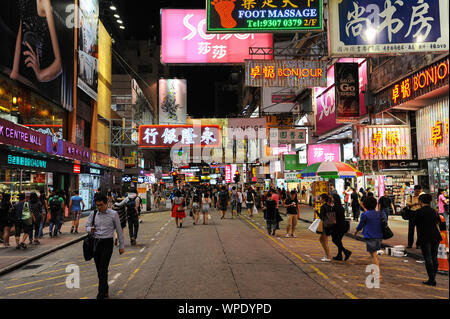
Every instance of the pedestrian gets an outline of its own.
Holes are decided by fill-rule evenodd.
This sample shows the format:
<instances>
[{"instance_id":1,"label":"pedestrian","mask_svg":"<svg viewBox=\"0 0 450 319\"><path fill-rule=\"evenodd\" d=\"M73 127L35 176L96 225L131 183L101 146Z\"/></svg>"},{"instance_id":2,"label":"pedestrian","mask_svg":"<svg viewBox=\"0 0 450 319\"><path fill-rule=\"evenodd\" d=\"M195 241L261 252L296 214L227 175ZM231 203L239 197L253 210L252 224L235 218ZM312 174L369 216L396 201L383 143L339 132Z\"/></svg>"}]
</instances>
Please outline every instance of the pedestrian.
<instances>
[{"instance_id":1,"label":"pedestrian","mask_svg":"<svg viewBox=\"0 0 450 319\"><path fill-rule=\"evenodd\" d=\"M141 199L137 195L136 188L130 188L126 198L119 203L114 204L119 207L125 206L127 214L127 218L129 230L130 242L131 245L136 245L136 243L139 227L139 208L141 204Z\"/></svg>"},{"instance_id":2,"label":"pedestrian","mask_svg":"<svg viewBox=\"0 0 450 319\"><path fill-rule=\"evenodd\" d=\"M270 193L269 193L266 200L265 201L263 207L264 215L266 220L267 226L267 230L269 235L275 236L276 232L277 217L276 210L276 204L272 194Z\"/></svg>"},{"instance_id":3,"label":"pedestrian","mask_svg":"<svg viewBox=\"0 0 450 319\"><path fill-rule=\"evenodd\" d=\"M194 190L190 207L193 213L193 216L194 220L193 225L199 224L198 223L200 209L200 207L202 196L201 191L194 188Z\"/></svg>"},{"instance_id":4,"label":"pedestrian","mask_svg":"<svg viewBox=\"0 0 450 319\"><path fill-rule=\"evenodd\" d=\"M10 247L9 238L10 240L10 234L11 226L12 228L14 222L12 205L10 200L11 196L10 194L5 193L3 194L2 195L2 199L0 203L0 228L3 232L3 248L7 248Z\"/></svg>"},{"instance_id":5,"label":"pedestrian","mask_svg":"<svg viewBox=\"0 0 450 319\"><path fill-rule=\"evenodd\" d=\"M34 192L30 194L30 198L29 205L32 215L33 223L33 228L31 232L30 235L30 242L33 241L33 244L38 245L40 244L39 240L39 236L41 221L43 220L44 216L43 211L42 204L39 198L35 192ZM34 228L34 241L33 238L33 230Z\"/></svg>"},{"instance_id":6,"label":"pedestrian","mask_svg":"<svg viewBox=\"0 0 450 319\"><path fill-rule=\"evenodd\" d=\"M381 197L380 197L378 202L379 204L379 211L383 212L387 217L387 222L389 216L394 214L395 210L394 206L391 199L389 197L389 190L386 190L384 195Z\"/></svg>"},{"instance_id":7,"label":"pedestrian","mask_svg":"<svg viewBox=\"0 0 450 319\"><path fill-rule=\"evenodd\" d=\"M424 194L420 185L415 185L414 188L414 193L409 195L407 199L407 203L406 206L410 211L414 212L421 208L421 206L419 202L419 199L420 195ZM410 218L408 222L408 243L407 248L412 248L412 247L414 243L415 231L415 227L414 218ZM416 249L419 249L420 247L417 241L416 242Z\"/></svg>"},{"instance_id":8,"label":"pedestrian","mask_svg":"<svg viewBox=\"0 0 450 319\"><path fill-rule=\"evenodd\" d=\"M221 219L224 219L225 217L226 212L228 204L229 198L229 194L225 186L224 187L223 185L221 190L218 194L218 198L217 207L221 212Z\"/></svg>"},{"instance_id":9,"label":"pedestrian","mask_svg":"<svg viewBox=\"0 0 450 319\"><path fill-rule=\"evenodd\" d=\"M246 205L248 212L248 214L250 218L253 217L254 196L252 191L251 186L248 186L248 188L246 194Z\"/></svg>"},{"instance_id":10,"label":"pedestrian","mask_svg":"<svg viewBox=\"0 0 450 319\"><path fill-rule=\"evenodd\" d=\"M177 228L182 228L182 224L183 218L187 217L186 216L185 209L185 199L182 195L180 190L176 190L174 197L172 201L172 217L175 218Z\"/></svg>"},{"instance_id":11,"label":"pedestrian","mask_svg":"<svg viewBox=\"0 0 450 319\"><path fill-rule=\"evenodd\" d=\"M330 194L333 195L335 194L338 195L337 191L333 185L331 185L330 188Z\"/></svg>"},{"instance_id":12,"label":"pedestrian","mask_svg":"<svg viewBox=\"0 0 450 319\"><path fill-rule=\"evenodd\" d=\"M364 204L366 211L361 215L361 219L354 233L355 238L359 231L363 230L364 238L366 242L366 248L369 253L372 260L372 264L375 264L377 267L376 279L382 280L382 277L380 274L380 266L379 261L377 255L377 251L381 250L381 246L383 237L382 226L382 220L388 217L384 215L385 214L375 210L377 206L377 200L373 197L370 196L365 199Z\"/></svg>"},{"instance_id":13,"label":"pedestrian","mask_svg":"<svg viewBox=\"0 0 450 319\"><path fill-rule=\"evenodd\" d=\"M449 231L449 209L448 203L449 205L449 200L446 196L446 193L444 189L439 189L438 192L438 202L439 214L443 215L445 219L446 226L446 230Z\"/></svg>"},{"instance_id":14,"label":"pedestrian","mask_svg":"<svg viewBox=\"0 0 450 319\"><path fill-rule=\"evenodd\" d=\"M114 199L111 191L108 191L107 193L107 197L108 201L107 204L108 208L111 208L114 203Z\"/></svg>"},{"instance_id":15,"label":"pedestrian","mask_svg":"<svg viewBox=\"0 0 450 319\"><path fill-rule=\"evenodd\" d=\"M48 202L45 194L43 190L40 195L39 199L42 205L43 218L41 221L41 223L39 229L39 235L38 239L42 239L43 237L43 230L46 224L49 210Z\"/></svg>"},{"instance_id":16,"label":"pedestrian","mask_svg":"<svg viewBox=\"0 0 450 319\"><path fill-rule=\"evenodd\" d=\"M242 206L244 198L243 197L242 189L243 188L239 187L237 192L238 198L237 209L237 213L240 215L242 211Z\"/></svg>"},{"instance_id":17,"label":"pedestrian","mask_svg":"<svg viewBox=\"0 0 450 319\"><path fill-rule=\"evenodd\" d=\"M350 250L348 250L343 246L342 239L345 233L349 230L348 225L345 220L345 210L342 204L340 196L337 194L332 195L333 203L333 209L335 213L336 217L336 225L333 229L331 234L332 238L332 242L337 246L338 250L337 255L332 259L338 261L342 261L343 259L342 253L344 253L345 259L343 260L347 261L350 257L352 253Z\"/></svg>"},{"instance_id":18,"label":"pedestrian","mask_svg":"<svg viewBox=\"0 0 450 319\"><path fill-rule=\"evenodd\" d=\"M210 211L211 203L211 199L209 198L209 194L207 191L204 195L204 196L202 199L202 208L203 220L203 224L206 225L208 224L208 220Z\"/></svg>"},{"instance_id":19,"label":"pedestrian","mask_svg":"<svg viewBox=\"0 0 450 319\"><path fill-rule=\"evenodd\" d=\"M429 194L423 194L419 196L419 202L421 206L413 215L414 222L417 227L418 243L420 245L428 276L428 280L423 282L423 284L431 286L436 286L436 274L438 270L438 251L439 245L442 239L439 229L440 218L438 214L430 205L432 201L432 196Z\"/></svg>"},{"instance_id":20,"label":"pedestrian","mask_svg":"<svg viewBox=\"0 0 450 319\"><path fill-rule=\"evenodd\" d=\"M351 195L351 205L353 217L354 222L359 220L359 218L361 210L360 203L360 199L359 195L356 191L356 188L352 188L353 191Z\"/></svg>"},{"instance_id":21,"label":"pedestrian","mask_svg":"<svg viewBox=\"0 0 450 319\"><path fill-rule=\"evenodd\" d=\"M288 217L288 224L285 237L287 238L291 237L295 238L295 229L297 224L298 206L299 204L297 199L295 190L292 190L285 201L284 202L284 207L286 207L286 209Z\"/></svg>"},{"instance_id":22,"label":"pedestrian","mask_svg":"<svg viewBox=\"0 0 450 319\"><path fill-rule=\"evenodd\" d=\"M49 234L51 238L56 237L57 237L61 221L61 216L63 216L64 208L64 199L55 192L51 192L53 193L49 199L49 204L51 216L49 230Z\"/></svg>"},{"instance_id":23,"label":"pedestrian","mask_svg":"<svg viewBox=\"0 0 450 319\"><path fill-rule=\"evenodd\" d=\"M239 198L238 200L238 193L235 186L233 186L232 189L231 193L230 200L232 215L232 219L235 219L237 214Z\"/></svg>"},{"instance_id":24,"label":"pedestrian","mask_svg":"<svg viewBox=\"0 0 450 319\"><path fill-rule=\"evenodd\" d=\"M366 208L364 206L364 202L367 197L368 196L366 191L362 188L361 187L358 194L359 196L359 201L360 211L362 212L366 211Z\"/></svg>"},{"instance_id":25,"label":"pedestrian","mask_svg":"<svg viewBox=\"0 0 450 319\"><path fill-rule=\"evenodd\" d=\"M347 188L344 192L345 211L347 216L348 216L349 212L349 208L351 205L351 200L352 188L349 186L347 186Z\"/></svg>"},{"instance_id":26,"label":"pedestrian","mask_svg":"<svg viewBox=\"0 0 450 319\"><path fill-rule=\"evenodd\" d=\"M21 248L26 249L27 247L25 243L29 236L32 230L32 218L31 213L28 202L25 202L25 194L20 192L19 197L19 201L14 206L14 226L15 230L16 250ZM20 241L20 236L23 230L23 234L22 241Z\"/></svg>"},{"instance_id":27,"label":"pedestrian","mask_svg":"<svg viewBox=\"0 0 450 319\"><path fill-rule=\"evenodd\" d=\"M128 218L127 211L125 205L120 206L116 204L118 204L123 201L123 198L117 197L116 196L115 202L112 207L112 210L116 211L118 213L122 231L122 234L127 225L127 216ZM117 233L115 233L115 237L114 244L116 247L118 244L118 238Z\"/></svg>"},{"instance_id":28,"label":"pedestrian","mask_svg":"<svg viewBox=\"0 0 450 319\"><path fill-rule=\"evenodd\" d=\"M323 228L320 238L320 242L323 248L326 255L320 260L323 262L331 262L331 257L330 252L328 244L328 238L332 233L335 226L336 222L335 214L332 206L331 205L332 201L331 197L327 194L324 193L320 195L320 202L323 203L320 209L319 216L322 222ZM333 222L334 219L334 224Z\"/></svg>"},{"instance_id":29,"label":"pedestrian","mask_svg":"<svg viewBox=\"0 0 450 319\"><path fill-rule=\"evenodd\" d=\"M93 234L95 243L94 258L99 280L97 299L109 299L108 272L109 264L113 251L114 245L113 241L114 233L116 231L119 239L119 252L121 256L125 252L124 247L124 240L121 226L119 216L116 212L108 208L107 205L108 200L106 196L102 194L97 194L94 200L96 207L96 211L91 212L86 223L86 232Z\"/></svg>"},{"instance_id":30,"label":"pedestrian","mask_svg":"<svg viewBox=\"0 0 450 319\"><path fill-rule=\"evenodd\" d=\"M85 204L81 196L79 196L79 191L73 191L74 195L71 198L69 204L69 211L71 211L72 223L71 232L70 230L71 235L73 233L78 234L79 221L81 216L81 211L84 211L85 207ZM109 209L112 206L108 206Z\"/></svg>"}]
</instances>

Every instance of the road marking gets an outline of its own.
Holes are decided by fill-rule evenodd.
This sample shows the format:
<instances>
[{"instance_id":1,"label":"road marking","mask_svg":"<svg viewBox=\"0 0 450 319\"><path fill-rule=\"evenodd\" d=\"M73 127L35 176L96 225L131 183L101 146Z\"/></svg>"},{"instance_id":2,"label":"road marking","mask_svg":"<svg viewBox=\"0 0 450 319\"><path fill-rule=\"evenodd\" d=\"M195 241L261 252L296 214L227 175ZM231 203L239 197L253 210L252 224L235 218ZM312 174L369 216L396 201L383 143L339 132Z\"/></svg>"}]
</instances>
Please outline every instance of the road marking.
<instances>
[{"instance_id":1,"label":"road marking","mask_svg":"<svg viewBox=\"0 0 450 319\"><path fill-rule=\"evenodd\" d=\"M350 293L346 293L345 295L346 295L352 299L359 299L357 297Z\"/></svg>"},{"instance_id":2,"label":"road marking","mask_svg":"<svg viewBox=\"0 0 450 319\"><path fill-rule=\"evenodd\" d=\"M132 258L131 259L128 263L129 264L130 264L135 260L137 259L134 257Z\"/></svg>"},{"instance_id":3,"label":"road marking","mask_svg":"<svg viewBox=\"0 0 450 319\"><path fill-rule=\"evenodd\" d=\"M151 238L151 241L154 241L155 239L156 238Z\"/></svg>"},{"instance_id":4,"label":"road marking","mask_svg":"<svg viewBox=\"0 0 450 319\"><path fill-rule=\"evenodd\" d=\"M422 287L434 289L438 290L447 291L450 289L435 287L426 285L410 284L405 284L407 285L417 287Z\"/></svg>"},{"instance_id":5,"label":"road marking","mask_svg":"<svg viewBox=\"0 0 450 319\"><path fill-rule=\"evenodd\" d=\"M154 235L157 236L161 233L159 232L158 232Z\"/></svg>"},{"instance_id":6,"label":"road marking","mask_svg":"<svg viewBox=\"0 0 450 319\"><path fill-rule=\"evenodd\" d=\"M79 298L82 299L89 299L89 297L81 297L83 298Z\"/></svg>"},{"instance_id":7,"label":"road marking","mask_svg":"<svg viewBox=\"0 0 450 319\"><path fill-rule=\"evenodd\" d=\"M140 252L141 254L145 249L145 247L141 249Z\"/></svg>"}]
</instances>

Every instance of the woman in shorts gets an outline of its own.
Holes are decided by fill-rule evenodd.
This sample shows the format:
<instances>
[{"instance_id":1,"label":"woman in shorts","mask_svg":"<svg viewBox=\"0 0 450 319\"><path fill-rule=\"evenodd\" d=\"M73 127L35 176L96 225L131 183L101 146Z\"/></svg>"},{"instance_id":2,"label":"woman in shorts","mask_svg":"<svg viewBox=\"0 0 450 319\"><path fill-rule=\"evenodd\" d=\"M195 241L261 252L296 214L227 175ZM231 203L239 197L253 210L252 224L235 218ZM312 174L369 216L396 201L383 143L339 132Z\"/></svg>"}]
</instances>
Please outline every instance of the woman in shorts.
<instances>
[{"instance_id":1,"label":"woman in shorts","mask_svg":"<svg viewBox=\"0 0 450 319\"><path fill-rule=\"evenodd\" d=\"M205 193L203 198L202 199L202 206L203 220L203 224L207 225L208 223L208 217L210 212L211 200L209 197L209 192Z\"/></svg>"},{"instance_id":2,"label":"woman in shorts","mask_svg":"<svg viewBox=\"0 0 450 319\"><path fill-rule=\"evenodd\" d=\"M202 196L200 191L196 190L194 190L194 193L192 198L191 207L190 207L193 212L193 216L194 220L193 225L199 224L198 223L200 209L200 205Z\"/></svg>"},{"instance_id":3,"label":"woman in shorts","mask_svg":"<svg viewBox=\"0 0 450 319\"><path fill-rule=\"evenodd\" d=\"M366 211L361 214L359 224L354 232L354 236L363 229L363 233L366 243L366 247L372 259L372 264L377 265L378 269L378 274L375 275L381 280L378 257L377 256L377 251L381 249L381 245L383 236L382 227L382 218L386 218L384 219L387 220L387 216L383 213L376 211L377 201L374 197L366 197L363 204L366 210Z\"/></svg>"},{"instance_id":4,"label":"woman in shorts","mask_svg":"<svg viewBox=\"0 0 450 319\"><path fill-rule=\"evenodd\" d=\"M320 260L323 262L330 262L331 260L330 250L328 244L328 239L331 235L333 231L334 227L327 227L323 226L323 230L320 237L320 242L324 250L326 255ZM328 219L328 214L331 214L333 212L333 208L331 205L332 201L331 197L326 194L320 194L320 200L323 204L320 209L319 216L323 224L326 219Z\"/></svg>"}]
</instances>

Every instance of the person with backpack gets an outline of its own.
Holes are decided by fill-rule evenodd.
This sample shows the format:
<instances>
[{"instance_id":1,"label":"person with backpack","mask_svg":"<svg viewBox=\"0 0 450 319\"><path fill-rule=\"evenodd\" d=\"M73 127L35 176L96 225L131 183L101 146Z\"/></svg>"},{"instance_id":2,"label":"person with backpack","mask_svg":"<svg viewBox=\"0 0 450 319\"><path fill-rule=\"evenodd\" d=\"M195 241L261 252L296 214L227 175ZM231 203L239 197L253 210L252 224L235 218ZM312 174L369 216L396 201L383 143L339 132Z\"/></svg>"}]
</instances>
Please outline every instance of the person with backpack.
<instances>
[{"instance_id":1,"label":"person with backpack","mask_svg":"<svg viewBox=\"0 0 450 319\"><path fill-rule=\"evenodd\" d=\"M5 193L3 194L2 195L2 199L0 205L0 230L3 231L3 248L6 248L10 246L9 242L10 234L10 230L13 225L14 221L13 216L12 217L13 210L12 205L10 200L12 195Z\"/></svg>"},{"instance_id":2,"label":"person with backpack","mask_svg":"<svg viewBox=\"0 0 450 319\"><path fill-rule=\"evenodd\" d=\"M120 206L116 205L124 200L123 199L119 197L116 197L115 202L112 207L112 210L117 212L119 216L122 232L122 234L127 225L127 211L125 205ZM116 232L115 234L115 238L114 245L117 246L118 244L118 237Z\"/></svg>"},{"instance_id":3,"label":"person with backpack","mask_svg":"<svg viewBox=\"0 0 450 319\"><path fill-rule=\"evenodd\" d=\"M222 188L220 192L218 194L218 198L217 207L221 212L221 219L224 219L225 217L226 212L228 204L229 198L229 194L225 186L222 186Z\"/></svg>"},{"instance_id":4,"label":"person with backpack","mask_svg":"<svg viewBox=\"0 0 450 319\"><path fill-rule=\"evenodd\" d=\"M265 219L267 224L267 230L269 235L275 236L277 227L277 218L276 203L271 192L267 193L267 198L264 202L263 208L264 214Z\"/></svg>"},{"instance_id":5,"label":"person with backpack","mask_svg":"<svg viewBox=\"0 0 450 319\"><path fill-rule=\"evenodd\" d=\"M60 196L58 195L54 192L52 192L52 196L49 199L49 204L51 216L49 230L49 234L51 238L56 237L61 226L61 219L63 219L64 205L64 199Z\"/></svg>"},{"instance_id":6,"label":"person with backpack","mask_svg":"<svg viewBox=\"0 0 450 319\"><path fill-rule=\"evenodd\" d=\"M246 194L246 206L248 210L248 213L250 218L253 217L254 196L253 192L250 185L248 188Z\"/></svg>"},{"instance_id":7,"label":"person with backpack","mask_svg":"<svg viewBox=\"0 0 450 319\"><path fill-rule=\"evenodd\" d=\"M320 195L320 200L323 204L320 209L319 216L322 222L323 228L320 238L320 242L324 250L326 255L320 260L323 262L331 262L331 257L330 252L328 244L328 238L332 233L336 224L336 215L334 211L332 205L331 207L332 200L328 194L324 193Z\"/></svg>"},{"instance_id":8,"label":"person with backpack","mask_svg":"<svg viewBox=\"0 0 450 319\"><path fill-rule=\"evenodd\" d=\"M235 219L237 215L238 205L239 200L238 195L238 193L235 186L233 186L232 189L230 199L231 208L232 212L232 218Z\"/></svg>"},{"instance_id":9,"label":"person with backpack","mask_svg":"<svg viewBox=\"0 0 450 319\"><path fill-rule=\"evenodd\" d=\"M28 238L32 230L32 226L33 222L31 211L29 207L29 203L25 201L25 193L21 193L19 196L19 201L14 206L14 222L15 230L16 250L21 248L25 249L28 247L25 243ZM20 241L20 236L23 230L23 234L22 241Z\"/></svg>"},{"instance_id":10,"label":"person with backpack","mask_svg":"<svg viewBox=\"0 0 450 319\"><path fill-rule=\"evenodd\" d=\"M32 229L30 233L30 242L33 242L33 244L38 245L40 244L39 239L38 241L39 235L39 233L41 222L44 217L43 209L42 204L37 195L34 191L30 196L29 206L32 213L33 224ZM33 227L34 229L34 242L33 239Z\"/></svg>"},{"instance_id":11,"label":"person with backpack","mask_svg":"<svg viewBox=\"0 0 450 319\"><path fill-rule=\"evenodd\" d=\"M130 191L125 199L122 202L114 204L119 207L125 206L126 208L129 231L130 241L131 245L136 245L136 241L138 233L139 227L139 209L141 201L137 194L135 188L129 190Z\"/></svg>"}]
</instances>

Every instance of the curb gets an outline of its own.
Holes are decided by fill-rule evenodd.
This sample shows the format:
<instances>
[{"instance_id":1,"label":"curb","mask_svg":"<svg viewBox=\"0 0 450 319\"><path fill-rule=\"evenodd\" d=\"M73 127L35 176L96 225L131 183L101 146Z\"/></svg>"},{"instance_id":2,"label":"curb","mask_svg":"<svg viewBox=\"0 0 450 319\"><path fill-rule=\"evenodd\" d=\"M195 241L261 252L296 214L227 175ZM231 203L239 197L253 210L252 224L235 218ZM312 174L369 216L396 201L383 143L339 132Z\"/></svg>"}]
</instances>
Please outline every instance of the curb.
<instances>
[{"instance_id":1,"label":"curb","mask_svg":"<svg viewBox=\"0 0 450 319\"><path fill-rule=\"evenodd\" d=\"M36 260L54 252L61 249L76 243L83 240L87 237L87 233L77 238L45 251L37 255L33 256L30 257L24 260L8 266L0 270L0 276L4 275L21 267Z\"/></svg>"}]
</instances>

